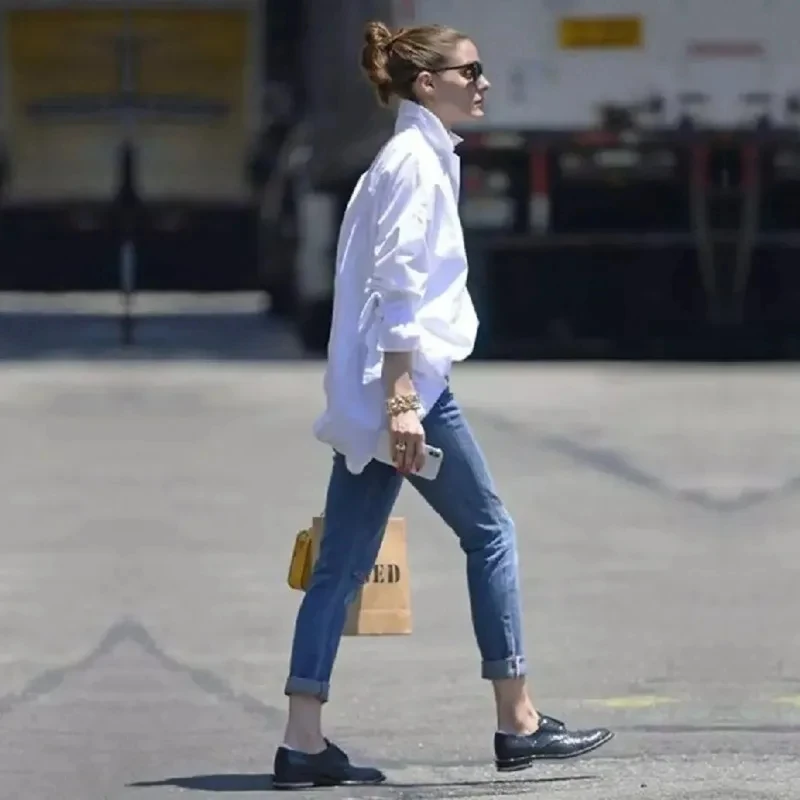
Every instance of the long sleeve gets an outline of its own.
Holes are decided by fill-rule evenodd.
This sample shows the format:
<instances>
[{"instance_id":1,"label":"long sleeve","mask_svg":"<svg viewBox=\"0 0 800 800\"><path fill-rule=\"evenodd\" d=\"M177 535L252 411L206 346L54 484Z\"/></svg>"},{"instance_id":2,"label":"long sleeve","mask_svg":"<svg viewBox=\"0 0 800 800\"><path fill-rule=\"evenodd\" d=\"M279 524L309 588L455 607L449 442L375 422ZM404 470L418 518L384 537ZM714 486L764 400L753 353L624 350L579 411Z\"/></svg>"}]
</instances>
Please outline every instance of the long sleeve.
<instances>
[{"instance_id":1,"label":"long sleeve","mask_svg":"<svg viewBox=\"0 0 800 800\"><path fill-rule=\"evenodd\" d=\"M372 283L379 296L379 328L378 347L385 352L413 351L419 346L420 332L416 319L417 310L425 289L430 259L427 250L427 232L433 216L435 185L424 173L424 166L419 158L408 155L387 179L377 199L379 204L374 254L375 264Z\"/></svg>"}]
</instances>

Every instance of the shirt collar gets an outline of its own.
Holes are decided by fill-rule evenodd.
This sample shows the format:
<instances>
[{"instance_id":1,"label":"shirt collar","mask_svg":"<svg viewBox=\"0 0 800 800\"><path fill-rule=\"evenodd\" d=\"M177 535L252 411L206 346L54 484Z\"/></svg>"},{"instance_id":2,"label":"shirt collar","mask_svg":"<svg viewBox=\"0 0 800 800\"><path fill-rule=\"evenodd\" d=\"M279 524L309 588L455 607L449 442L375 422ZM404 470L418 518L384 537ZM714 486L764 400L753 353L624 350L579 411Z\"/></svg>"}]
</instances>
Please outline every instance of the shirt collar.
<instances>
[{"instance_id":1,"label":"shirt collar","mask_svg":"<svg viewBox=\"0 0 800 800\"><path fill-rule=\"evenodd\" d=\"M435 149L452 154L458 144L462 142L462 138L447 130L439 118L419 103L404 99L400 101L395 128L396 133L413 126L420 130L425 138Z\"/></svg>"}]
</instances>

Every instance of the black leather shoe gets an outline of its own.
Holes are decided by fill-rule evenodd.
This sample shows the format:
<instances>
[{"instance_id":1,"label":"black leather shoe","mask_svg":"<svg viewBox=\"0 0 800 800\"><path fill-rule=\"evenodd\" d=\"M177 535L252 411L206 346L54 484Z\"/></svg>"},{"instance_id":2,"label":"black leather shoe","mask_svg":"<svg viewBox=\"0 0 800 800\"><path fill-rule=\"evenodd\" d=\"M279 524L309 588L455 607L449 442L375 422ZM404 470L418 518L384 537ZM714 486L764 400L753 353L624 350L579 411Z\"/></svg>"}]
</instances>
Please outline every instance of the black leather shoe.
<instances>
[{"instance_id":1,"label":"black leather shoe","mask_svg":"<svg viewBox=\"0 0 800 800\"><path fill-rule=\"evenodd\" d=\"M274 762L273 788L279 790L295 790L329 786L345 786L376 785L384 782L387 778L382 772L374 768L352 766L347 756L343 751L326 739L327 748L319 754L309 754L281 747L276 752Z\"/></svg>"},{"instance_id":2,"label":"black leather shoe","mask_svg":"<svg viewBox=\"0 0 800 800\"><path fill-rule=\"evenodd\" d=\"M532 765L534 761L572 758L583 755L596 749L610 741L614 735L611 731L603 728L575 731L569 731L561 721L542 715L539 728L533 733L528 735L519 735L496 733L494 743L496 766L499 771L515 771L524 769Z\"/></svg>"},{"instance_id":3,"label":"black leather shoe","mask_svg":"<svg viewBox=\"0 0 800 800\"><path fill-rule=\"evenodd\" d=\"M553 731L564 730L566 727L564 722L548 715L540 714L539 717L539 726L538 731L547 730Z\"/></svg>"}]
</instances>

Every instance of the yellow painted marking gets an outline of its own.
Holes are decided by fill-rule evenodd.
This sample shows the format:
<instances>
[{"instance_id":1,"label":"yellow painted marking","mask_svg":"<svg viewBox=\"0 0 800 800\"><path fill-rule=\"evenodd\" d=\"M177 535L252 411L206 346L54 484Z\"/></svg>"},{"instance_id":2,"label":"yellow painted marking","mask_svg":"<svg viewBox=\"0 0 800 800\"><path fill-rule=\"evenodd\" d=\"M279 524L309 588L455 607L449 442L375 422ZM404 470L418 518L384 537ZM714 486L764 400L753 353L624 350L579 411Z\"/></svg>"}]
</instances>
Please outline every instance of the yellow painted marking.
<instances>
[{"instance_id":1,"label":"yellow painted marking","mask_svg":"<svg viewBox=\"0 0 800 800\"><path fill-rule=\"evenodd\" d=\"M778 697L773 700L774 703L786 705L791 705L800 708L800 695L790 695L788 696Z\"/></svg>"},{"instance_id":2,"label":"yellow painted marking","mask_svg":"<svg viewBox=\"0 0 800 800\"><path fill-rule=\"evenodd\" d=\"M615 709L641 709L650 708L679 702L676 699L664 696L646 695L632 695L628 696L612 697L599 699L589 700L589 704Z\"/></svg>"}]
</instances>

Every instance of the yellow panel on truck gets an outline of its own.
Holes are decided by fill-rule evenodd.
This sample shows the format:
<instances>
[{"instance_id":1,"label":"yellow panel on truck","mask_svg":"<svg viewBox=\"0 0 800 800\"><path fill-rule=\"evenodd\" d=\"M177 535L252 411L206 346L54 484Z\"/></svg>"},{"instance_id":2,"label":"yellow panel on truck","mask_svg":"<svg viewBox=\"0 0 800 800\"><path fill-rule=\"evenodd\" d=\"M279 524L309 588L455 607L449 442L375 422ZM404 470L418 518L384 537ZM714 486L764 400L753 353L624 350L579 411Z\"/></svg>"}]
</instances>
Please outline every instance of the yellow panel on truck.
<instances>
[{"instance_id":1,"label":"yellow panel on truck","mask_svg":"<svg viewBox=\"0 0 800 800\"><path fill-rule=\"evenodd\" d=\"M118 138L113 121L90 111L98 99L112 97L118 90L119 73L113 40L122 30L122 14L117 11L79 11L58 9L42 11L12 11L7 14L5 24L6 125L8 154L10 161L10 182L5 191L7 202L34 203L51 201L106 199L113 193L115 154Z\"/></svg>"},{"instance_id":2,"label":"yellow panel on truck","mask_svg":"<svg viewBox=\"0 0 800 800\"><path fill-rule=\"evenodd\" d=\"M154 106L150 115L143 115L139 138L141 150L141 192L145 198L169 199L188 196L216 201L245 201L249 194L244 167L249 144L247 119L250 82L248 72L249 21L247 12L234 10L196 10L185 11L141 11L132 15L141 53L137 88L143 98L150 98Z\"/></svg>"},{"instance_id":3,"label":"yellow panel on truck","mask_svg":"<svg viewBox=\"0 0 800 800\"><path fill-rule=\"evenodd\" d=\"M12 179L6 191L7 201L24 203L107 200L116 192L118 148L125 135L131 135L139 153L138 185L143 201L168 200L219 204L245 202L248 194L244 168L249 139L251 70L254 60L250 51L250 12L248 8L171 8L165 9L112 10L67 8L9 11L5 20L6 127Z\"/></svg>"}]
</instances>

